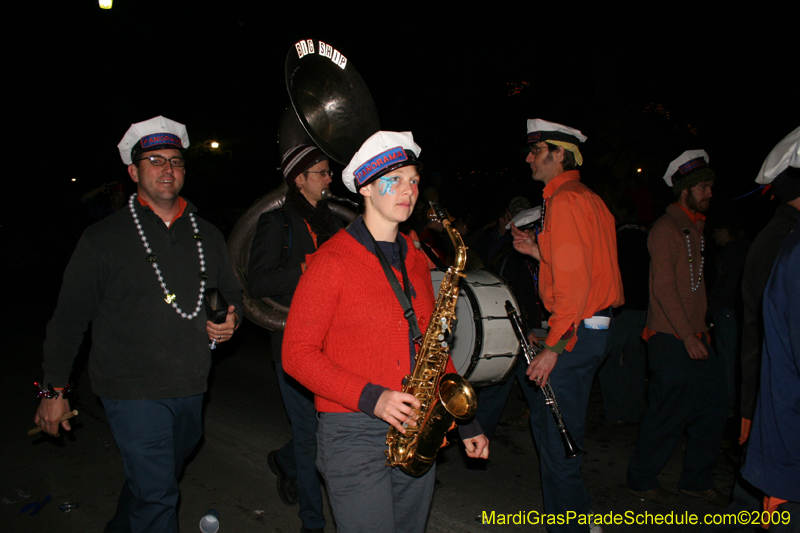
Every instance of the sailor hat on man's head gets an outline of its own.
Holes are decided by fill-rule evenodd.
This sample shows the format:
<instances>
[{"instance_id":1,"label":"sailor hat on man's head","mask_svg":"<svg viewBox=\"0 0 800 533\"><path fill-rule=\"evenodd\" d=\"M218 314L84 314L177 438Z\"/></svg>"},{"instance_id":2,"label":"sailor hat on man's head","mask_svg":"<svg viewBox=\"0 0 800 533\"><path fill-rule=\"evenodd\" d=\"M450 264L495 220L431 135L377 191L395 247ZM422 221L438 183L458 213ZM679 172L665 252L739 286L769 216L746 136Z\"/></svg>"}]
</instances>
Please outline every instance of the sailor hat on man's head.
<instances>
[{"instance_id":1,"label":"sailor hat on man's head","mask_svg":"<svg viewBox=\"0 0 800 533\"><path fill-rule=\"evenodd\" d=\"M528 119L527 124L527 144L530 145L542 142L560 146L566 150L572 152L575 158L577 165L583 165L583 158L579 148L587 139L579 130L566 126L536 118L538 119Z\"/></svg>"},{"instance_id":2,"label":"sailor hat on man's head","mask_svg":"<svg viewBox=\"0 0 800 533\"><path fill-rule=\"evenodd\" d=\"M708 167L709 161L709 157L705 150L699 150L688 150L684 152L670 163L663 178L666 184L674 189L676 193L683 189L690 188L703 181L708 181L716 179L715 173Z\"/></svg>"},{"instance_id":3,"label":"sailor hat on man's head","mask_svg":"<svg viewBox=\"0 0 800 533\"><path fill-rule=\"evenodd\" d=\"M119 151L123 162L127 165L132 163L134 154L166 148L184 150L189 147L189 138L186 126L162 116L158 116L148 120L131 125L118 145Z\"/></svg>"},{"instance_id":4,"label":"sailor hat on man's head","mask_svg":"<svg viewBox=\"0 0 800 533\"><path fill-rule=\"evenodd\" d=\"M760 184L768 184L772 183L774 179L789 167L800 168L800 127L798 127L778 143L773 149L765 160L755 181Z\"/></svg>"},{"instance_id":5,"label":"sailor hat on man's head","mask_svg":"<svg viewBox=\"0 0 800 533\"><path fill-rule=\"evenodd\" d=\"M527 119L528 144L535 144L539 142L556 141L561 141L578 145L583 143L588 139L579 130L566 126L536 118L538 119Z\"/></svg>"},{"instance_id":6,"label":"sailor hat on man's head","mask_svg":"<svg viewBox=\"0 0 800 533\"><path fill-rule=\"evenodd\" d=\"M386 173L401 167L411 165L422 165L418 159L421 149L413 140L413 136L411 132L378 131L366 140L352 158L342 173L342 179L345 186L353 193L357 193L360 188L370 183Z\"/></svg>"},{"instance_id":7,"label":"sailor hat on man's head","mask_svg":"<svg viewBox=\"0 0 800 533\"><path fill-rule=\"evenodd\" d=\"M776 145L766 159L756 179L757 183L771 186L771 192L782 202L789 202L800 197L800 126Z\"/></svg>"},{"instance_id":8,"label":"sailor hat on man's head","mask_svg":"<svg viewBox=\"0 0 800 533\"><path fill-rule=\"evenodd\" d=\"M536 207L523 211L516 215L505 227L506 229L510 229L512 224L519 229L526 229L540 219L542 210L541 206L536 206Z\"/></svg>"}]
</instances>

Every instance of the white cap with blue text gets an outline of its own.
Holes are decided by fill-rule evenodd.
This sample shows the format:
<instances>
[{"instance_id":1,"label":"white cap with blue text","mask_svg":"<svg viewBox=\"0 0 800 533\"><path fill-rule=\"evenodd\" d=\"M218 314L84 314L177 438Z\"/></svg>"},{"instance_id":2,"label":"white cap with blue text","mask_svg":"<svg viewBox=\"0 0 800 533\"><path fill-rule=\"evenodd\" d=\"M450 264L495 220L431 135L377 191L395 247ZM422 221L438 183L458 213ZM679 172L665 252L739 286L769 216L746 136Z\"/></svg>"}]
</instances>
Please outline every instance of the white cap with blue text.
<instances>
[{"instance_id":1,"label":"white cap with blue text","mask_svg":"<svg viewBox=\"0 0 800 533\"><path fill-rule=\"evenodd\" d=\"M672 178L680 179L700 169L708 166L709 162L709 157L705 150L687 150L670 163L663 178L668 186L673 187L675 180Z\"/></svg>"},{"instance_id":2,"label":"white cap with blue text","mask_svg":"<svg viewBox=\"0 0 800 533\"><path fill-rule=\"evenodd\" d=\"M418 158L422 149L415 143L411 132L378 131L366 140L352 158L342 173L342 179L345 186L353 193L357 193L359 189L392 170L405 166L419 164Z\"/></svg>"},{"instance_id":3,"label":"white cap with blue text","mask_svg":"<svg viewBox=\"0 0 800 533\"><path fill-rule=\"evenodd\" d=\"M789 167L800 168L800 127L798 127L776 145L770 153L763 164L756 180L757 183L765 185L772 183L774 179Z\"/></svg>"},{"instance_id":4,"label":"white cap with blue text","mask_svg":"<svg viewBox=\"0 0 800 533\"><path fill-rule=\"evenodd\" d=\"M119 152L124 164L128 165L132 163L134 150L138 153L157 149L170 148L185 150L190 146L187 128L182 124L162 116L158 116L145 121L132 124L118 145Z\"/></svg>"}]
</instances>

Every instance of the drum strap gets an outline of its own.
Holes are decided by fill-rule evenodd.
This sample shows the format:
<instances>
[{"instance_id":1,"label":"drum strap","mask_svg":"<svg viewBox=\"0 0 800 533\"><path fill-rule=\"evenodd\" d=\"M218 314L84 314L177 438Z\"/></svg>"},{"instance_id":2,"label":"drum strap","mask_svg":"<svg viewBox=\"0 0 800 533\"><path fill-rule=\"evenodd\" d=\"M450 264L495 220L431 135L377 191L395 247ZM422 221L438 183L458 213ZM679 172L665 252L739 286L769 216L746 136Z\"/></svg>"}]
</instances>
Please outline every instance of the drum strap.
<instances>
[{"instance_id":1,"label":"drum strap","mask_svg":"<svg viewBox=\"0 0 800 533\"><path fill-rule=\"evenodd\" d=\"M437 268L444 271L447 270L447 266L443 262L430 247L430 246L423 242L420 242L420 248L429 258Z\"/></svg>"},{"instance_id":2,"label":"drum strap","mask_svg":"<svg viewBox=\"0 0 800 533\"><path fill-rule=\"evenodd\" d=\"M398 231L397 242L400 247L399 251L400 257L400 268L403 278L403 282L404 290L400 285L388 261L369 230L364 223L364 226L372 241L375 253L400 304L404 311L404 316L408 323L414 342L418 344L422 341L422 335L418 325L415 312L411 303L411 285L408 276L402 247L399 240L403 238Z\"/></svg>"}]
</instances>

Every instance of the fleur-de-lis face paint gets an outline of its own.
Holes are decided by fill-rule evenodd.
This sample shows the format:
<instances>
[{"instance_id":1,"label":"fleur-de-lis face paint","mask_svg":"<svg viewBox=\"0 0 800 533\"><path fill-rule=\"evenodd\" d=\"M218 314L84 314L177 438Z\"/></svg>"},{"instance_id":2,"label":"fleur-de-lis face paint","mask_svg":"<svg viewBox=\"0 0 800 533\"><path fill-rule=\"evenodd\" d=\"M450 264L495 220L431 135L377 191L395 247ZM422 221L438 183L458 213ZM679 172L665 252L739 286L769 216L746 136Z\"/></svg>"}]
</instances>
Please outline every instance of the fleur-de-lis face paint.
<instances>
[{"instance_id":1,"label":"fleur-de-lis face paint","mask_svg":"<svg viewBox=\"0 0 800 533\"><path fill-rule=\"evenodd\" d=\"M384 176L379 178L379 193L382 197L387 194L391 195L395 194L395 187L397 180L397 178L393 176Z\"/></svg>"}]
</instances>

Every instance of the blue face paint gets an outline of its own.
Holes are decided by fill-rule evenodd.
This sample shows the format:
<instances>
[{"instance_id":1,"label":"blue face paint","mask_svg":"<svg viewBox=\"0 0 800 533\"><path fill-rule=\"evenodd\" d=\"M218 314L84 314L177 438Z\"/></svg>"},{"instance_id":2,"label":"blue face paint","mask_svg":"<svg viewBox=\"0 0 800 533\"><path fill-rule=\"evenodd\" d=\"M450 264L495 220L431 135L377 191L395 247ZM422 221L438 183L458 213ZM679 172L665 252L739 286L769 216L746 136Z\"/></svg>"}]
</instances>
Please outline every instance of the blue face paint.
<instances>
[{"instance_id":1,"label":"blue face paint","mask_svg":"<svg viewBox=\"0 0 800 533\"><path fill-rule=\"evenodd\" d=\"M394 187L396 183L393 176L384 176L379 178L379 194L382 196L387 194L392 195L396 192Z\"/></svg>"}]
</instances>

